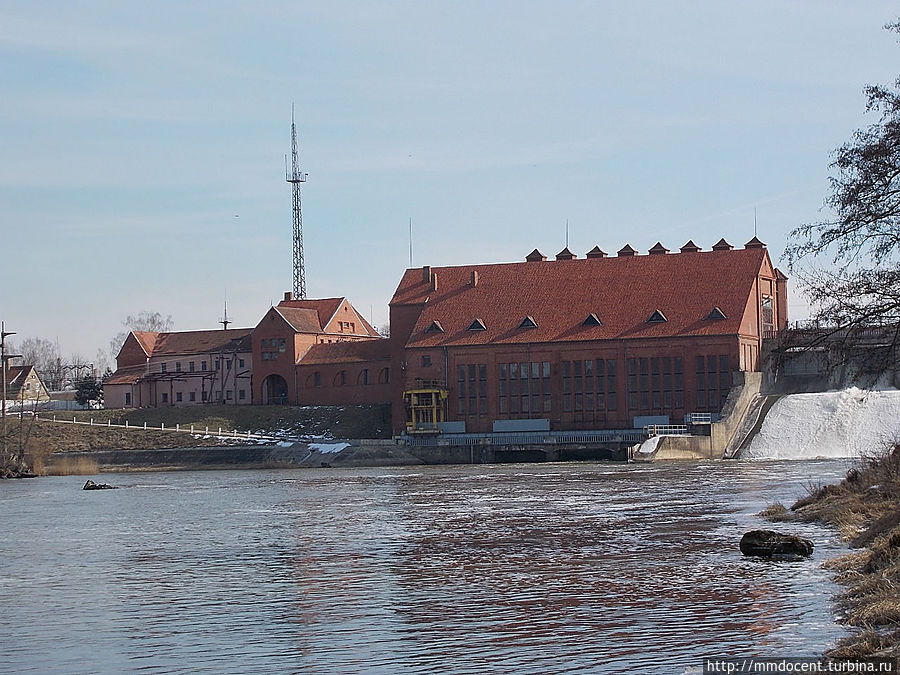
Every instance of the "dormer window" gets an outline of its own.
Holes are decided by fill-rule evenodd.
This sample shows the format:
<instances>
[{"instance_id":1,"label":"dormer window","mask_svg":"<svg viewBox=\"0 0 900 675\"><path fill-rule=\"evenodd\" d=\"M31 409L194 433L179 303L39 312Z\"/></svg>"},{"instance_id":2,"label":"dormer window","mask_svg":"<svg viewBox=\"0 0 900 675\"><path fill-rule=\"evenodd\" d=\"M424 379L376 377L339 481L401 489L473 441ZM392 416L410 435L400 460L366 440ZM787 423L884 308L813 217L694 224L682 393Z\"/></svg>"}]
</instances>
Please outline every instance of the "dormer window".
<instances>
[{"instance_id":1,"label":"dormer window","mask_svg":"<svg viewBox=\"0 0 900 675\"><path fill-rule=\"evenodd\" d=\"M596 313L591 313L586 317L582 323L582 326L588 327L593 326L598 326L602 325L602 324Z\"/></svg>"},{"instance_id":2,"label":"dormer window","mask_svg":"<svg viewBox=\"0 0 900 675\"><path fill-rule=\"evenodd\" d=\"M723 311L716 305L705 318L715 320L722 320L727 318Z\"/></svg>"},{"instance_id":3,"label":"dormer window","mask_svg":"<svg viewBox=\"0 0 900 675\"><path fill-rule=\"evenodd\" d=\"M647 323L658 323L667 322L668 320L662 312L658 309L656 309L651 316L647 319Z\"/></svg>"},{"instance_id":4,"label":"dormer window","mask_svg":"<svg viewBox=\"0 0 900 675\"><path fill-rule=\"evenodd\" d=\"M444 333L444 329L438 320L433 320L426 330L425 333L436 333L434 332Z\"/></svg>"},{"instance_id":5,"label":"dormer window","mask_svg":"<svg viewBox=\"0 0 900 675\"><path fill-rule=\"evenodd\" d=\"M473 331L483 331L487 329L484 323L480 318L475 318L468 328L468 330Z\"/></svg>"},{"instance_id":6,"label":"dormer window","mask_svg":"<svg viewBox=\"0 0 900 675\"><path fill-rule=\"evenodd\" d=\"M531 316L526 316L519 325L519 328L537 328L537 324Z\"/></svg>"}]
</instances>

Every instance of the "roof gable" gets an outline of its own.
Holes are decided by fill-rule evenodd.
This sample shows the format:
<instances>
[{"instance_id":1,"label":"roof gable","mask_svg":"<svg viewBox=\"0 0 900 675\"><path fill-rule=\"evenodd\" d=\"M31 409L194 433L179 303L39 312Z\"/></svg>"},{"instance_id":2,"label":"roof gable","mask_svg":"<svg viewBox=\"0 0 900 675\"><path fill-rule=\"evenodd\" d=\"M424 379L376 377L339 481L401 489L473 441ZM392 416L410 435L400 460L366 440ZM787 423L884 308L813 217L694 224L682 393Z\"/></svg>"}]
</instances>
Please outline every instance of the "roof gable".
<instances>
[{"instance_id":1,"label":"roof gable","mask_svg":"<svg viewBox=\"0 0 900 675\"><path fill-rule=\"evenodd\" d=\"M7 366L7 371L6 394L7 400L20 399L23 393L23 389L29 381L36 382L38 386L40 394L46 394L46 388L41 380L39 375L33 365L22 365L20 366ZM2 393L0 393L0 398L2 398Z\"/></svg>"},{"instance_id":2,"label":"roof gable","mask_svg":"<svg viewBox=\"0 0 900 675\"><path fill-rule=\"evenodd\" d=\"M357 327L352 334L377 337L378 333L371 325L352 305L345 297L335 298L295 300L285 300L279 303L275 308L292 328L298 333L315 333L347 334L347 331L340 330L339 321L351 321Z\"/></svg>"},{"instance_id":3,"label":"roof gable","mask_svg":"<svg viewBox=\"0 0 900 675\"><path fill-rule=\"evenodd\" d=\"M152 354L159 333L154 331L131 331L129 338L133 337L136 342L148 357ZM128 338L126 340L127 343Z\"/></svg>"}]
</instances>

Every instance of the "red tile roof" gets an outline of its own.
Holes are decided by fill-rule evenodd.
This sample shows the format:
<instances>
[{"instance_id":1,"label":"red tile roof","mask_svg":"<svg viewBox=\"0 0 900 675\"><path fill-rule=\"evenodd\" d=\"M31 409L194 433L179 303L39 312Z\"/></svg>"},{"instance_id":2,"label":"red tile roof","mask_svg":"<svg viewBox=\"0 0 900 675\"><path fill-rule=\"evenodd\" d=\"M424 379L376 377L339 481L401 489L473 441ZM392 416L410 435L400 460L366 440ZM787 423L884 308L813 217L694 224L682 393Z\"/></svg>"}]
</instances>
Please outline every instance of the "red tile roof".
<instances>
[{"instance_id":1,"label":"red tile roof","mask_svg":"<svg viewBox=\"0 0 900 675\"><path fill-rule=\"evenodd\" d=\"M536 262L432 268L438 279L437 292L423 278L422 269L407 269L394 295L391 305L424 303L407 345L414 347L519 343L738 334L752 286L769 254L762 248L681 254L629 256ZM713 307L720 307L727 319L713 320L707 318ZM668 321L648 324L647 320L658 309ZM538 328L519 328L524 316L532 316ZM468 330L476 317L482 319L487 330ZM602 325L582 325L592 312L600 319ZM426 330L436 320L445 331ZM472 270L477 270L477 283L472 285Z\"/></svg>"},{"instance_id":2,"label":"red tile roof","mask_svg":"<svg viewBox=\"0 0 900 675\"><path fill-rule=\"evenodd\" d=\"M315 332L321 332L331 319L342 303L345 298L328 298L324 299L284 300L278 304L278 309L289 308L307 310L312 310L316 313L318 328Z\"/></svg>"},{"instance_id":3,"label":"red tile roof","mask_svg":"<svg viewBox=\"0 0 900 675\"><path fill-rule=\"evenodd\" d=\"M140 345L148 357L152 354L154 345L159 334L158 332L144 331L132 331L132 332Z\"/></svg>"},{"instance_id":4,"label":"red tile roof","mask_svg":"<svg viewBox=\"0 0 900 675\"><path fill-rule=\"evenodd\" d=\"M250 351L250 336L253 328L243 328L239 329L165 332L161 333L133 331L135 336L149 356L169 356L218 352L223 350L230 351L236 349L243 352Z\"/></svg>"},{"instance_id":5,"label":"red tile roof","mask_svg":"<svg viewBox=\"0 0 900 675\"><path fill-rule=\"evenodd\" d=\"M318 312L314 309L308 308L298 308L280 305L276 309L287 322L299 333L319 333L323 330L321 325Z\"/></svg>"},{"instance_id":6,"label":"red tile roof","mask_svg":"<svg viewBox=\"0 0 900 675\"><path fill-rule=\"evenodd\" d=\"M120 368L111 376L103 382L104 386L109 385L120 385L135 384L142 378L146 370L146 365L137 365Z\"/></svg>"},{"instance_id":7,"label":"red tile roof","mask_svg":"<svg viewBox=\"0 0 900 675\"><path fill-rule=\"evenodd\" d=\"M386 339L373 339L342 342L315 344L311 347L302 358L298 365L324 365L344 363L356 363L370 361L390 361L390 342Z\"/></svg>"},{"instance_id":8,"label":"red tile roof","mask_svg":"<svg viewBox=\"0 0 900 675\"><path fill-rule=\"evenodd\" d=\"M24 365L22 366L8 366L7 371L6 392L7 400L12 400L18 398L25 383L28 378L34 370L33 365ZM2 392L0 392L0 397L2 397Z\"/></svg>"},{"instance_id":9,"label":"red tile roof","mask_svg":"<svg viewBox=\"0 0 900 675\"><path fill-rule=\"evenodd\" d=\"M298 332L307 333L317 333L324 332L329 323L346 300L344 297L336 298L296 300L283 300L275 307ZM364 335L378 336L377 332L361 314L353 308L361 323L363 330L357 334ZM352 304L347 303L352 309Z\"/></svg>"}]
</instances>

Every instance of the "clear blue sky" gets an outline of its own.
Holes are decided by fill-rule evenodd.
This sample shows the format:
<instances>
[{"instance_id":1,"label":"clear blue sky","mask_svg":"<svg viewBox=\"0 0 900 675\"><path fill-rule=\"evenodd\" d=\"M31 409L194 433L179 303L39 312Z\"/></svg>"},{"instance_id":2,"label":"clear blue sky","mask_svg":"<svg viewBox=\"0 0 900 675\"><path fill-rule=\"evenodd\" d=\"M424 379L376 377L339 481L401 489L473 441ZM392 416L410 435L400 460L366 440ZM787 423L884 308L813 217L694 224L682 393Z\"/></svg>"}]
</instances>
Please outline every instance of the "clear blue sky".
<instances>
[{"instance_id":1,"label":"clear blue sky","mask_svg":"<svg viewBox=\"0 0 900 675\"><path fill-rule=\"evenodd\" d=\"M882 25L897 18L897 4L885 1L621 2L434 1L430 2L180 2L3 0L0 11L0 316L17 335L58 339L63 353L91 359L120 330L123 317L146 309L172 315L177 329L216 328L226 291L234 326L252 326L291 285L291 195L284 178L284 154L289 152L291 103L295 102L303 169L310 173L302 198L309 297L345 296L378 324L386 322L388 301L409 259L408 218L413 222L415 266L521 260L535 246L550 257L563 248L568 219L570 248L580 256L595 245L613 253L627 242L644 253L658 240L674 251L689 239L708 249L720 236L739 246L752 237L755 206L760 234L778 265L790 228L820 218L832 151L865 123L863 85L894 80L900 64L900 44ZM805 315L804 302L794 294L793 319Z\"/></svg>"}]
</instances>

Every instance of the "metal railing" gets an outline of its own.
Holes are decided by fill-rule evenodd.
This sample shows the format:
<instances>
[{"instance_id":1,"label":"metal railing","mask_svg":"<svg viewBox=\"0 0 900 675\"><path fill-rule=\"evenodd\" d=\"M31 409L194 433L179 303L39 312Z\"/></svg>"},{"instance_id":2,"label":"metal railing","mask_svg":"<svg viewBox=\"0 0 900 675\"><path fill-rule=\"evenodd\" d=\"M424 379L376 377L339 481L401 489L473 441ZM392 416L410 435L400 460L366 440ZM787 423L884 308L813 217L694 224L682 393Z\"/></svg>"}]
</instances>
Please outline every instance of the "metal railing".
<instances>
[{"instance_id":1,"label":"metal railing","mask_svg":"<svg viewBox=\"0 0 900 675\"><path fill-rule=\"evenodd\" d=\"M644 427L647 437L662 436L689 436L687 425L649 425Z\"/></svg>"},{"instance_id":2,"label":"metal railing","mask_svg":"<svg viewBox=\"0 0 900 675\"><path fill-rule=\"evenodd\" d=\"M404 438L410 447L424 447L442 445L539 445L575 443L580 444L617 442L640 443L648 438L646 430L635 429L625 430L577 431L547 431L499 433L452 433L423 437L412 436Z\"/></svg>"}]
</instances>

